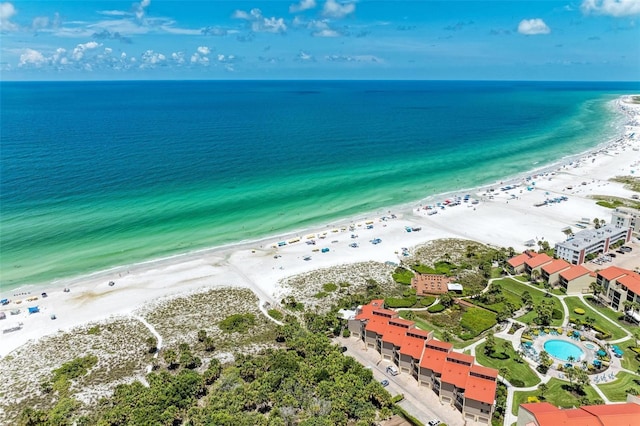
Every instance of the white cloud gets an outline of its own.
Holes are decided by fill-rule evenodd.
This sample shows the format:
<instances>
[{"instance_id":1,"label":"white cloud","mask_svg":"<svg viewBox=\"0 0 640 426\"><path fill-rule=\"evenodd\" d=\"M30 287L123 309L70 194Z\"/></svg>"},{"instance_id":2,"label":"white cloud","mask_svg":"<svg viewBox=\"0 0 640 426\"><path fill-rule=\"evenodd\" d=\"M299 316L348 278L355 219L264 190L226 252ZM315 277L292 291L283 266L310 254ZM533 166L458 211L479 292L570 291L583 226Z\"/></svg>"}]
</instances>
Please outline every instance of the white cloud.
<instances>
[{"instance_id":1,"label":"white cloud","mask_svg":"<svg viewBox=\"0 0 640 426\"><path fill-rule=\"evenodd\" d=\"M300 0L300 2L299 3L290 5L289 10L290 13L294 13L314 8L316 7L316 1L314 0Z\"/></svg>"},{"instance_id":2,"label":"white cloud","mask_svg":"<svg viewBox=\"0 0 640 426\"><path fill-rule=\"evenodd\" d=\"M102 15L111 16L122 16L127 15L127 12L118 10L104 10L102 11L98 11L97 13Z\"/></svg>"},{"instance_id":3,"label":"white cloud","mask_svg":"<svg viewBox=\"0 0 640 426\"><path fill-rule=\"evenodd\" d=\"M355 3L347 3L343 4L339 3L335 0L327 0L324 5L323 9L322 14L327 17L339 19L344 17L354 12L355 10Z\"/></svg>"},{"instance_id":4,"label":"white cloud","mask_svg":"<svg viewBox=\"0 0 640 426\"><path fill-rule=\"evenodd\" d=\"M315 59L312 55L307 53L303 51L300 51L296 57L296 59L301 61L310 62L315 61Z\"/></svg>"},{"instance_id":5,"label":"white cloud","mask_svg":"<svg viewBox=\"0 0 640 426\"><path fill-rule=\"evenodd\" d=\"M198 53L202 54L203 55L208 55L211 51L209 47L205 46L201 46L197 48Z\"/></svg>"},{"instance_id":6,"label":"white cloud","mask_svg":"<svg viewBox=\"0 0 640 426\"><path fill-rule=\"evenodd\" d=\"M184 64L185 62L184 52L173 52L171 56L174 61L178 64Z\"/></svg>"},{"instance_id":7,"label":"white cloud","mask_svg":"<svg viewBox=\"0 0 640 426\"><path fill-rule=\"evenodd\" d=\"M77 61L81 60L84 56L84 53L88 50L94 49L99 46L100 46L100 44L94 41L93 41L82 44L78 44L74 49L72 53L72 59L76 60Z\"/></svg>"},{"instance_id":8,"label":"white cloud","mask_svg":"<svg viewBox=\"0 0 640 426\"><path fill-rule=\"evenodd\" d=\"M18 31L18 26L10 21L12 17L17 14L17 12L13 4L9 2L0 3L0 32L11 31Z\"/></svg>"},{"instance_id":9,"label":"white cloud","mask_svg":"<svg viewBox=\"0 0 640 426\"><path fill-rule=\"evenodd\" d=\"M20 55L19 63L18 66L32 65L38 67L42 65L46 60L44 56L41 52L28 48Z\"/></svg>"},{"instance_id":10,"label":"white cloud","mask_svg":"<svg viewBox=\"0 0 640 426\"><path fill-rule=\"evenodd\" d=\"M608 15L616 17L630 16L640 14L640 0L583 0L581 7L582 12L586 14L591 13L603 15Z\"/></svg>"},{"instance_id":11,"label":"white cloud","mask_svg":"<svg viewBox=\"0 0 640 426\"><path fill-rule=\"evenodd\" d=\"M533 35L550 34L551 30L542 19L537 18L533 19L524 19L519 23L518 28L518 33L525 35Z\"/></svg>"},{"instance_id":12,"label":"white cloud","mask_svg":"<svg viewBox=\"0 0 640 426\"><path fill-rule=\"evenodd\" d=\"M152 50L147 50L142 54L141 59L142 63L141 67L149 66L153 67L153 66L164 63L166 59L165 55L161 53L155 52Z\"/></svg>"},{"instance_id":13,"label":"white cloud","mask_svg":"<svg viewBox=\"0 0 640 426\"><path fill-rule=\"evenodd\" d=\"M312 33L312 36L317 37L332 38L341 36L341 34L334 30L330 29L323 29Z\"/></svg>"},{"instance_id":14,"label":"white cloud","mask_svg":"<svg viewBox=\"0 0 640 426\"><path fill-rule=\"evenodd\" d=\"M238 10L234 11L232 16L233 18L245 20L251 23L251 30L255 32L261 32L282 33L286 32L287 28L283 18L277 18L273 17L269 18L264 17L260 9L254 8L249 12Z\"/></svg>"},{"instance_id":15,"label":"white cloud","mask_svg":"<svg viewBox=\"0 0 640 426\"><path fill-rule=\"evenodd\" d=\"M144 17L145 13L145 9L150 5L151 1L152 0L143 0L139 3L134 3L133 8L134 6L134 11L135 15L138 20L142 20Z\"/></svg>"}]
</instances>

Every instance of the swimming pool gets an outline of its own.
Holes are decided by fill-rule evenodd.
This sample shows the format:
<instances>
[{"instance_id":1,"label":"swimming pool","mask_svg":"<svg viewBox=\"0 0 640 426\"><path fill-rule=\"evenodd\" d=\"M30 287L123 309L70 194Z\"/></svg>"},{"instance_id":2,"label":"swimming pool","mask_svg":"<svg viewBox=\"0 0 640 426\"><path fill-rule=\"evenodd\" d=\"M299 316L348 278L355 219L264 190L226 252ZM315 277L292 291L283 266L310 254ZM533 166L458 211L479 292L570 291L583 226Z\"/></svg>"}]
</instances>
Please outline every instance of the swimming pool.
<instances>
[{"instance_id":1,"label":"swimming pool","mask_svg":"<svg viewBox=\"0 0 640 426\"><path fill-rule=\"evenodd\" d=\"M573 357L577 361L581 359L585 355L581 348L576 345L572 343L561 340L550 340L544 343L544 349L548 354L556 358L567 362L569 357Z\"/></svg>"},{"instance_id":2,"label":"swimming pool","mask_svg":"<svg viewBox=\"0 0 640 426\"><path fill-rule=\"evenodd\" d=\"M590 342L586 342L585 344L584 342L584 345L587 349L594 350L597 348L594 344Z\"/></svg>"}]
</instances>

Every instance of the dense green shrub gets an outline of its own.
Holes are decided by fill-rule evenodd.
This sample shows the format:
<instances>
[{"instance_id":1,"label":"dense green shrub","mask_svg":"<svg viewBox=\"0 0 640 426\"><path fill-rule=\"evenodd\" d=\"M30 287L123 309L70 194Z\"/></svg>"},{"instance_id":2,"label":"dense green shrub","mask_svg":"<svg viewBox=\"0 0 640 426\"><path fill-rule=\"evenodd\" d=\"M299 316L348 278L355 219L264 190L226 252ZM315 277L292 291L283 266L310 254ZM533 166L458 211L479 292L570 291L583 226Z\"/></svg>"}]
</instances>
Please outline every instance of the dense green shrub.
<instances>
[{"instance_id":1,"label":"dense green shrub","mask_svg":"<svg viewBox=\"0 0 640 426\"><path fill-rule=\"evenodd\" d=\"M320 299L324 298L328 296L328 293L323 291L316 293L312 296L319 299Z\"/></svg>"},{"instance_id":2,"label":"dense green shrub","mask_svg":"<svg viewBox=\"0 0 640 426\"><path fill-rule=\"evenodd\" d=\"M553 309L552 314L552 319L559 320L563 318L563 312L557 309Z\"/></svg>"},{"instance_id":3,"label":"dense green shrub","mask_svg":"<svg viewBox=\"0 0 640 426\"><path fill-rule=\"evenodd\" d=\"M332 283L325 283L323 286L323 290L326 292L331 292L335 291L338 287L336 284Z\"/></svg>"},{"instance_id":4,"label":"dense green shrub","mask_svg":"<svg viewBox=\"0 0 640 426\"><path fill-rule=\"evenodd\" d=\"M275 309L272 309L268 310L268 315L274 319L278 321L281 321L284 317L284 315L279 310Z\"/></svg>"},{"instance_id":5,"label":"dense green shrub","mask_svg":"<svg viewBox=\"0 0 640 426\"><path fill-rule=\"evenodd\" d=\"M484 331L494 326L497 322L495 313L478 308L467 308L461 318L460 325L474 335L478 335Z\"/></svg>"},{"instance_id":6,"label":"dense green shrub","mask_svg":"<svg viewBox=\"0 0 640 426\"><path fill-rule=\"evenodd\" d=\"M349 329L348 328L344 328L346 329L343 329L342 333L342 337L347 338L351 336L351 333Z\"/></svg>"},{"instance_id":7,"label":"dense green shrub","mask_svg":"<svg viewBox=\"0 0 640 426\"><path fill-rule=\"evenodd\" d=\"M513 379L509 382L515 387L524 387L524 385L525 385L523 381L519 379Z\"/></svg>"},{"instance_id":8,"label":"dense green shrub","mask_svg":"<svg viewBox=\"0 0 640 426\"><path fill-rule=\"evenodd\" d=\"M442 311L446 309L444 306L439 303L434 305L433 305L428 308L427 311L431 313L437 313Z\"/></svg>"},{"instance_id":9,"label":"dense green shrub","mask_svg":"<svg viewBox=\"0 0 640 426\"><path fill-rule=\"evenodd\" d=\"M220 329L228 333L238 332L241 333L245 332L251 327L255 324L255 318L254 314L249 313L245 314L235 314L231 315L220 322L219 325Z\"/></svg>"},{"instance_id":10,"label":"dense green shrub","mask_svg":"<svg viewBox=\"0 0 640 426\"><path fill-rule=\"evenodd\" d=\"M414 273L410 270L400 267L398 267L394 272L391 277L395 280L394 281L401 284L410 285L411 283L412 278L414 277Z\"/></svg>"},{"instance_id":11,"label":"dense green shrub","mask_svg":"<svg viewBox=\"0 0 640 426\"><path fill-rule=\"evenodd\" d=\"M433 304L435 300L435 297L433 296L423 296L419 301L420 305L421 305L425 307L429 306Z\"/></svg>"},{"instance_id":12,"label":"dense green shrub","mask_svg":"<svg viewBox=\"0 0 640 426\"><path fill-rule=\"evenodd\" d=\"M411 307L416 304L417 300L416 296L412 296L404 298L385 298L385 305L390 308L406 308Z\"/></svg>"}]
</instances>

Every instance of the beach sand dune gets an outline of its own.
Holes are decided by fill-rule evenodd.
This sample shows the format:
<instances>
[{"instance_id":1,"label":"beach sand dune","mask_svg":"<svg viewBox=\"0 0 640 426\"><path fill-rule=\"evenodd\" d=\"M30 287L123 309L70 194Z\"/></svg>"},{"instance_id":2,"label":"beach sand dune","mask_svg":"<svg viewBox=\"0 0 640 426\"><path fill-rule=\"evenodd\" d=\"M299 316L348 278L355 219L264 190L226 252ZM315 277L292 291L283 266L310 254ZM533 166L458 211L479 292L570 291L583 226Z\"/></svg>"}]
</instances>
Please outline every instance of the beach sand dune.
<instances>
[{"instance_id":1,"label":"beach sand dune","mask_svg":"<svg viewBox=\"0 0 640 426\"><path fill-rule=\"evenodd\" d=\"M633 176L640 167L640 105L626 104L620 99L617 106L624 107L630 123L622 137L606 146L528 177L522 176L511 180L520 186L508 191L500 191L500 182L492 186L468 192L479 203L463 202L456 206L439 209L437 214L430 215L423 207L434 200L424 200L411 206L371 214L369 218L359 218L317 229L227 248L214 249L121 268L47 285L20 288L19 292L38 295L45 290L49 297L29 302L25 300L29 295L0 294L1 298L9 298L13 302L1 308L8 314L2 325L22 322L22 330L0 334L0 356L4 356L29 341L63 330L116 315L128 315L154 300L220 286L233 286L250 288L261 302L277 303L290 289L280 284L284 279L318 269L372 261L380 263L401 261L403 249L441 238L462 238L523 251L526 241L544 239L552 245L566 237L561 230L583 218L611 220L611 210L596 205L590 196L606 194L629 198L633 193L621 184L609 181L611 177L622 175ZM568 200L539 207L533 206L547 199L566 196ZM40 313L27 314L27 306L40 307ZM10 315L9 310L20 308L20 315ZM277 248L278 241L295 241ZM415 231L407 232L407 228L422 228ZM316 245L306 244L312 238ZM50 319L51 314L57 315L55 320Z\"/></svg>"}]
</instances>

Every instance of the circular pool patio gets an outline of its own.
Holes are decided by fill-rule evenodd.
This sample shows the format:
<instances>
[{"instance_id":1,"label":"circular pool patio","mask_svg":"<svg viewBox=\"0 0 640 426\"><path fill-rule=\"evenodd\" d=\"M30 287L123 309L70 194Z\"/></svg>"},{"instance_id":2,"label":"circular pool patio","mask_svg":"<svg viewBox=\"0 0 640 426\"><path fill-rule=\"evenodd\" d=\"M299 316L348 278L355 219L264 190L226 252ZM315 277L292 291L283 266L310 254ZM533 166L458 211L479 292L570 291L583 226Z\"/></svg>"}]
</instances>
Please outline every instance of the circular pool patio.
<instances>
[{"instance_id":1,"label":"circular pool patio","mask_svg":"<svg viewBox=\"0 0 640 426\"><path fill-rule=\"evenodd\" d=\"M570 359L575 362L580 361L585 357L585 353L578 345L564 340L556 339L546 340L543 346L544 350L551 356L555 358L566 362Z\"/></svg>"}]
</instances>

